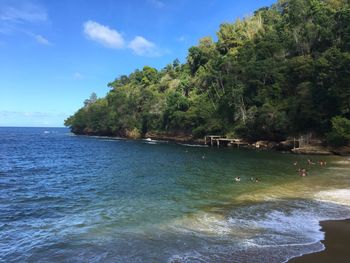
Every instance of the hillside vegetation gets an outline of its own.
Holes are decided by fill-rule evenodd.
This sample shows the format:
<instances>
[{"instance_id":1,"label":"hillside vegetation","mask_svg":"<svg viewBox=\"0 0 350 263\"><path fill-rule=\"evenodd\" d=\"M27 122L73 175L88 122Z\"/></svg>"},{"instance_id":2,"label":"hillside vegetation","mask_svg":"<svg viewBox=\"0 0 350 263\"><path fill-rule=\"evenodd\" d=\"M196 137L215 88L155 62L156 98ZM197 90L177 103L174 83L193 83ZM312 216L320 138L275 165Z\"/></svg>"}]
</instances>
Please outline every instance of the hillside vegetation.
<instances>
[{"instance_id":1,"label":"hillside vegetation","mask_svg":"<svg viewBox=\"0 0 350 263\"><path fill-rule=\"evenodd\" d=\"M182 65L177 59L161 70L146 66L141 70L136 70L127 76L123 75L108 84L111 89L104 98L98 98L94 95L84 103L83 107L65 121L65 125L70 126L72 131L77 134L90 134L124 136L136 138L151 132L188 134L196 138L209 134L220 134L240 137L249 140L284 140L287 136L303 134L310 132L327 137L330 143L339 145L348 143L350 138L350 5L347 0L281 0L273 6L259 9L251 16L233 23L225 23L220 25L215 43L210 37L201 38L197 46L189 47L187 61Z\"/></svg>"}]
</instances>

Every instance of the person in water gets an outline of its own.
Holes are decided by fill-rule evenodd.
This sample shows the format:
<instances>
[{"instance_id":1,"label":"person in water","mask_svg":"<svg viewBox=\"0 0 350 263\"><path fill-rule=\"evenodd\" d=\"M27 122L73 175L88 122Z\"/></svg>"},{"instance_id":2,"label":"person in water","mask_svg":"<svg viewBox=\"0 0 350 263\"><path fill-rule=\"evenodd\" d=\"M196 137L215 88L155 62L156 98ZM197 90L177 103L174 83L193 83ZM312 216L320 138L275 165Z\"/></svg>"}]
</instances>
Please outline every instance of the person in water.
<instances>
[{"instance_id":1,"label":"person in water","mask_svg":"<svg viewBox=\"0 0 350 263\"><path fill-rule=\"evenodd\" d=\"M299 175L303 177L307 176L308 174L306 169L304 168L300 168L299 171Z\"/></svg>"},{"instance_id":2,"label":"person in water","mask_svg":"<svg viewBox=\"0 0 350 263\"><path fill-rule=\"evenodd\" d=\"M260 179L251 177L250 180L250 181L256 183L260 181L258 180Z\"/></svg>"},{"instance_id":3,"label":"person in water","mask_svg":"<svg viewBox=\"0 0 350 263\"><path fill-rule=\"evenodd\" d=\"M322 160L320 160L319 163L320 166L326 166L326 161Z\"/></svg>"},{"instance_id":4,"label":"person in water","mask_svg":"<svg viewBox=\"0 0 350 263\"><path fill-rule=\"evenodd\" d=\"M241 180L241 178L239 177L235 177L235 181L238 182L242 181Z\"/></svg>"},{"instance_id":5,"label":"person in water","mask_svg":"<svg viewBox=\"0 0 350 263\"><path fill-rule=\"evenodd\" d=\"M308 164L309 165L315 165L315 163L310 159L307 160Z\"/></svg>"}]
</instances>

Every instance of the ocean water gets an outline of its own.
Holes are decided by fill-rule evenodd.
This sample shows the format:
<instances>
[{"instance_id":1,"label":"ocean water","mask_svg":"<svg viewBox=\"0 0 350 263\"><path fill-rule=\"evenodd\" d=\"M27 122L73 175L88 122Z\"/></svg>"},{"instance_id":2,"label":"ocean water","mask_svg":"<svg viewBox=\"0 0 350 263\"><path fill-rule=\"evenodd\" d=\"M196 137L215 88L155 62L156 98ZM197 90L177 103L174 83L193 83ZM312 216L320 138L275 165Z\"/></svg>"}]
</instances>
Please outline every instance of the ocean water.
<instances>
[{"instance_id":1,"label":"ocean water","mask_svg":"<svg viewBox=\"0 0 350 263\"><path fill-rule=\"evenodd\" d=\"M160 142L136 141L98 137L74 136L65 128L0 128L0 262L283 262L301 254L322 250L324 246L319 242L323 237L319 224L319 220L350 218L350 159L337 157L300 156L275 152L225 148L197 147ZM307 165L307 158L327 160L327 166ZM300 177L296 171L298 167L306 167L309 171L308 177ZM259 178L259 183L251 182L250 177ZM240 183L234 182L236 176L242 177ZM295 167L293 161L299 161Z\"/></svg>"}]
</instances>

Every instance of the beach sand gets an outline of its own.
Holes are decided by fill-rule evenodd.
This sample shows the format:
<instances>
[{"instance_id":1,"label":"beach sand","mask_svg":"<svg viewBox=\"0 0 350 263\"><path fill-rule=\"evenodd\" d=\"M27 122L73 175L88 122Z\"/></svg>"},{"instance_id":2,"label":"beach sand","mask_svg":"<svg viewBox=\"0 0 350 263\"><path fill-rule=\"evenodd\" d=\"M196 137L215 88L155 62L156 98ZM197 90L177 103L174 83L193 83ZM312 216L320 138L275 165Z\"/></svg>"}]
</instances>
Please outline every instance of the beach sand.
<instances>
[{"instance_id":1,"label":"beach sand","mask_svg":"<svg viewBox=\"0 0 350 263\"><path fill-rule=\"evenodd\" d=\"M346 263L350 262L350 219L345 220L333 221L325 221L321 222L322 229L325 233L325 238L322 242L325 246L325 250L318 252L301 256L290 260L288 263L323 263L327 262L336 263Z\"/></svg>"}]
</instances>

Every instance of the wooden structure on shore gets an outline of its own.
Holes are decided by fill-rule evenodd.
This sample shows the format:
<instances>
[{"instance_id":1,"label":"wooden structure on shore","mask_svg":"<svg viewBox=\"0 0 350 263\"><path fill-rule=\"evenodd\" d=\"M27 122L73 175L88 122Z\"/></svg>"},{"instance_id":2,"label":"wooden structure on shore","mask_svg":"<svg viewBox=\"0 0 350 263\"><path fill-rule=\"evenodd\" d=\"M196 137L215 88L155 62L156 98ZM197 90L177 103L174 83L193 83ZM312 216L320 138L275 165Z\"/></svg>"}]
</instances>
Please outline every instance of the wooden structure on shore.
<instances>
[{"instance_id":1,"label":"wooden structure on shore","mask_svg":"<svg viewBox=\"0 0 350 263\"><path fill-rule=\"evenodd\" d=\"M204 137L205 145L215 146L220 147L220 145L225 146L235 146L238 148L241 146L246 146L250 144L239 139L231 138L227 138L223 136L215 135L208 135Z\"/></svg>"}]
</instances>

